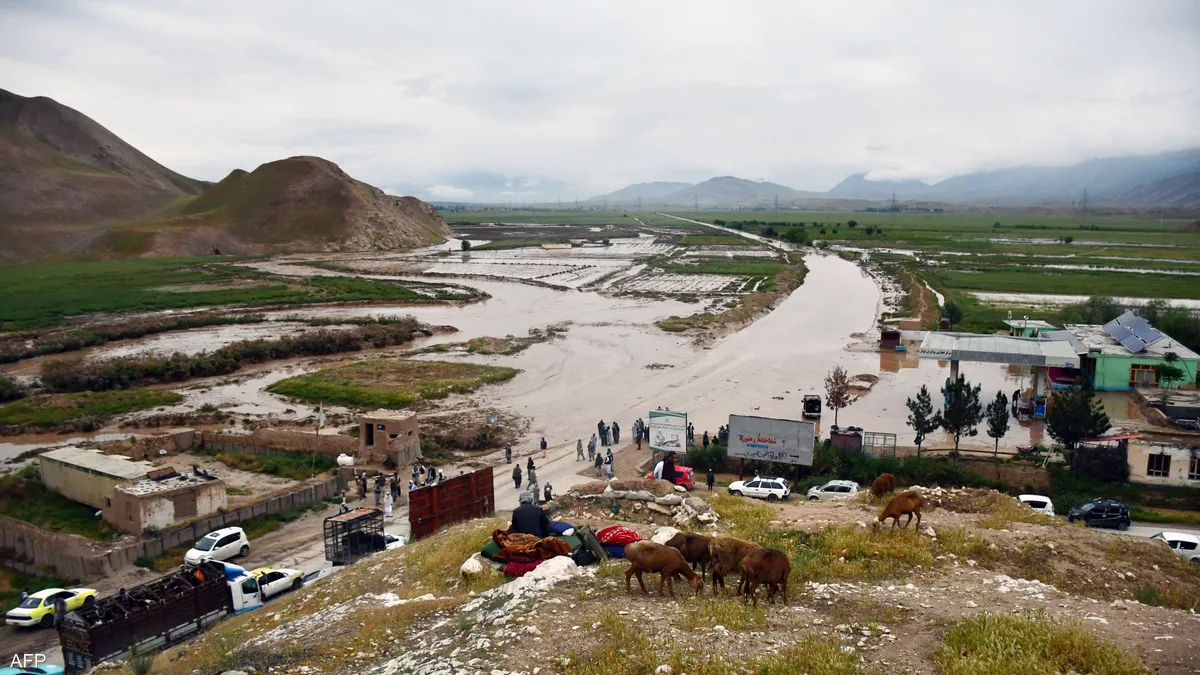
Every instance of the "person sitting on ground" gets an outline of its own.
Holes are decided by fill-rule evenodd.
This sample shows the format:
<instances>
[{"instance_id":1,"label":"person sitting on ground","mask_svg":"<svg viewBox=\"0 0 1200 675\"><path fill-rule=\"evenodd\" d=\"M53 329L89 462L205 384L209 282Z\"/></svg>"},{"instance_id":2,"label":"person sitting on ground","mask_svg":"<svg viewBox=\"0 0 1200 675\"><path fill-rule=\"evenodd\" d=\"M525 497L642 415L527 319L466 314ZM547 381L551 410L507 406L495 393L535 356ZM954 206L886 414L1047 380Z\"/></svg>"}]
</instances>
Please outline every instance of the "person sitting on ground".
<instances>
[{"instance_id":1,"label":"person sitting on ground","mask_svg":"<svg viewBox=\"0 0 1200 675\"><path fill-rule=\"evenodd\" d=\"M519 506L513 512L509 534L520 533L528 534L543 538L550 536L550 519L543 509L539 507L534 503L536 499L535 495L528 490L519 495Z\"/></svg>"}]
</instances>

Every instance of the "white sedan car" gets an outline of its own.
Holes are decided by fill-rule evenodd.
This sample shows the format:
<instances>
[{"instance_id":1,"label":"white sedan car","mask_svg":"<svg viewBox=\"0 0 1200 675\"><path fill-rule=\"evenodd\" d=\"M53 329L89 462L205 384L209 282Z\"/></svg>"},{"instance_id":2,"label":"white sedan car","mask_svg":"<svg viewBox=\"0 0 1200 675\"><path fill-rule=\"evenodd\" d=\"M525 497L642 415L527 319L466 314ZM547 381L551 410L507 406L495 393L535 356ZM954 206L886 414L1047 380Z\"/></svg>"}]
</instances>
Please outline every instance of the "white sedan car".
<instances>
[{"instance_id":1,"label":"white sedan car","mask_svg":"<svg viewBox=\"0 0 1200 675\"><path fill-rule=\"evenodd\" d=\"M781 478L773 478L755 477L754 479L743 481L736 481L730 484L729 491L730 495L752 497L766 499L772 502L782 499L786 500L790 495L790 489L787 481Z\"/></svg>"},{"instance_id":2,"label":"white sedan car","mask_svg":"<svg viewBox=\"0 0 1200 675\"><path fill-rule=\"evenodd\" d=\"M264 600L275 596L287 591L300 588L303 584L303 574L300 570L286 569L258 568L251 572L253 576L257 578Z\"/></svg>"},{"instance_id":3,"label":"white sedan car","mask_svg":"<svg viewBox=\"0 0 1200 675\"><path fill-rule=\"evenodd\" d=\"M1150 539L1160 539L1165 541L1170 547L1174 551L1186 560L1200 564L1200 537L1193 534L1165 531L1154 535Z\"/></svg>"},{"instance_id":4,"label":"white sedan car","mask_svg":"<svg viewBox=\"0 0 1200 675\"><path fill-rule=\"evenodd\" d=\"M1022 502L1029 506L1035 511L1039 513L1053 518L1055 514L1053 504L1050 498L1041 495L1029 494L1022 494L1017 497Z\"/></svg>"},{"instance_id":5,"label":"white sedan car","mask_svg":"<svg viewBox=\"0 0 1200 675\"><path fill-rule=\"evenodd\" d=\"M844 499L856 496L859 492L859 486L856 482L847 480L831 480L823 485L810 488L807 494L807 498L811 501L821 500Z\"/></svg>"},{"instance_id":6,"label":"white sedan car","mask_svg":"<svg viewBox=\"0 0 1200 675\"><path fill-rule=\"evenodd\" d=\"M404 547L407 542L406 538L402 535L395 535L388 533L384 533L385 550L393 550Z\"/></svg>"}]
</instances>

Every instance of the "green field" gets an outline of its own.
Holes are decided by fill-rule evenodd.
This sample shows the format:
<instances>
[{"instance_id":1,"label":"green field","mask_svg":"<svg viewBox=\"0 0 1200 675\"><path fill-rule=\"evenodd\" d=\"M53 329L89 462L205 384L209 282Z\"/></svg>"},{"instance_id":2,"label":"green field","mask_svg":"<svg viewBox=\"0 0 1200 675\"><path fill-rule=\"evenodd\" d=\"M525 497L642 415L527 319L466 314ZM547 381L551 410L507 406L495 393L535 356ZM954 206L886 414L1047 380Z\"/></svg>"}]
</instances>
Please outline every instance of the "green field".
<instances>
[{"instance_id":1,"label":"green field","mask_svg":"<svg viewBox=\"0 0 1200 675\"><path fill-rule=\"evenodd\" d=\"M452 394L467 394L487 384L509 380L520 371L512 368L465 363L403 359L375 359L327 369L285 379L269 386L267 391L316 403L321 402L378 408L403 408L423 399L440 399Z\"/></svg>"},{"instance_id":2,"label":"green field","mask_svg":"<svg viewBox=\"0 0 1200 675\"><path fill-rule=\"evenodd\" d=\"M69 500L43 484L35 468L31 466L20 471L0 477L0 513L12 518L27 522L47 531L81 535L96 540L112 540L120 534L97 517L95 508Z\"/></svg>"},{"instance_id":3,"label":"green field","mask_svg":"<svg viewBox=\"0 0 1200 675\"><path fill-rule=\"evenodd\" d=\"M0 325L6 330L44 327L63 323L68 317L111 312L180 309L219 305L270 305L357 301L391 301L428 300L428 296L422 295L399 283L343 277L292 278L272 275L209 258L172 258L39 264L0 267L0 286L6 290L0 297ZM458 299L453 293L445 299Z\"/></svg>"},{"instance_id":4,"label":"green field","mask_svg":"<svg viewBox=\"0 0 1200 675\"><path fill-rule=\"evenodd\" d=\"M142 389L127 389L101 392L89 392L66 394L44 394L26 397L0 406L0 425L27 425L46 427L87 422L98 425L112 416L138 410L179 403L183 397L171 391Z\"/></svg>"}]
</instances>

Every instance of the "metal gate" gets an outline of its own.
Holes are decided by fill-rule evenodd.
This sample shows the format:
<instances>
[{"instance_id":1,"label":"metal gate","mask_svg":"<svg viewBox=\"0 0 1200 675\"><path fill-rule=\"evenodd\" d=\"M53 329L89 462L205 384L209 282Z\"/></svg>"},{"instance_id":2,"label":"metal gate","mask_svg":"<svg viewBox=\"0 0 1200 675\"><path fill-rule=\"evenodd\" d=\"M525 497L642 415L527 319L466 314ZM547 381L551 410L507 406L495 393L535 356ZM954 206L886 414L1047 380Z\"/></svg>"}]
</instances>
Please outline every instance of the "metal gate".
<instances>
[{"instance_id":1,"label":"metal gate","mask_svg":"<svg viewBox=\"0 0 1200 675\"><path fill-rule=\"evenodd\" d=\"M487 467L472 473L449 479L436 485L416 489L409 493L409 517L412 541L436 533L441 527L457 522L489 515L494 512L495 503L492 467Z\"/></svg>"}]
</instances>

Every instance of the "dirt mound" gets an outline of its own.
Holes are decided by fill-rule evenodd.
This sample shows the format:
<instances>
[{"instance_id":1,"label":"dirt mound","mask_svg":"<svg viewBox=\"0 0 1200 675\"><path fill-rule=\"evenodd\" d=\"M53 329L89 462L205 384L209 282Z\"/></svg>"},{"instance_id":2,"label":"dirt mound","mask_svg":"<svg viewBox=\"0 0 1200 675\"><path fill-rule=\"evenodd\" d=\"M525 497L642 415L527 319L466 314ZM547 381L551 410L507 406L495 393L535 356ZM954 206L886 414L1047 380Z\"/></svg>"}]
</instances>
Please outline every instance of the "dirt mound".
<instances>
[{"instance_id":1,"label":"dirt mound","mask_svg":"<svg viewBox=\"0 0 1200 675\"><path fill-rule=\"evenodd\" d=\"M657 497L661 497L674 493L674 487L667 481L659 479L633 479L629 480L616 480L611 482L599 481L594 481L572 488L581 495L597 495L602 493L606 488L611 486L613 490L624 491L648 491Z\"/></svg>"}]
</instances>

